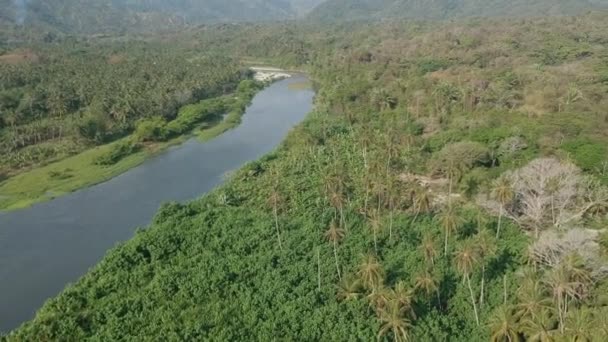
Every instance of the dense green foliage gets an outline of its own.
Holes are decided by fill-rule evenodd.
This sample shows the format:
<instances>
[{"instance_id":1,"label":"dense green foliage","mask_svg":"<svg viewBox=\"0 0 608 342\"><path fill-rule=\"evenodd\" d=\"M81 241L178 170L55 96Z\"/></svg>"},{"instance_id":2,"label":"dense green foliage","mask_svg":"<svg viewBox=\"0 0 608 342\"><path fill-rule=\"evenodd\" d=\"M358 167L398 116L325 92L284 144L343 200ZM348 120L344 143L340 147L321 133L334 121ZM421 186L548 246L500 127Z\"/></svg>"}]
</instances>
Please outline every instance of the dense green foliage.
<instances>
[{"instance_id":1,"label":"dense green foliage","mask_svg":"<svg viewBox=\"0 0 608 342\"><path fill-rule=\"evenodd\" d=\"M68 40L60 43L42 44L30 49L17 49L0 56L0 153L4 156L0 161L0 173L16 173L31 166L42 164L79 152L88 147L105 143L128 134L135 128L135 123L142 118L160 117L189 127L174 127L173 136L191 128L193 122L202 120L181 115L178 120L173 120L181 107L203 99L220 96L233 91L241 79L246 77L234 60L216 55L205 55L187 50L176 44L138 42L120 43L81 43Z\"/></svg>"},{"instance_id":2,"label":"dense green foliage","mask_svg":"<svg viewBox=\"0 0 608 342\"><path fill-rule=\"evenodd\" d=\"M408 340L493 341L540 340L605 341L608 336L607 259L608 192L606 185L605 148L608 144L608 87L603 76L608 74L607 20L604 14L533 20L494 20L447 23L372 23L359 26L345 24L323 28L303 26L291 33L299 44L277 45L285 26L230 26L185 33L182 39L197 39L240 56L278 58L287 49L283 63L301 62L317 83L316 109L276 152L243 168L224 186L190 204L166 204L157 214L152 225L113 250L91 272L44 305L35 318L10 334L7 340L356 340ZM156 117L138 126L137 136L154 137L168 124Z\"/></svg>"},{"instance_id":3,"label":"dense green foliage","mask_svg":"<svg viewBox=\"0 0 608 342\"><path fill-rule=\"evenodd\" d=\"M430 1L408 0L329 0L314 9L310 16L315 19L330 20L340 20L391 18L436 19L459 18L464 17L513 16L522 17L573 14L578 14L595 9L608 9L608 2L604 0L515 0L436 0Z\"/></svg>"},{"instance_id":4,"label":"dense green foliage","mask_svg":"<svg viewBox=\"0 0 608 342\"><path fill-rule=\"evenodd\" d=\"M188 25L215 22L254 21L285 20L305 14L323 0L316 0L173 0L169 1L159 0L66 0L56 1L34 0L1 0L0 5L0 22L14 23L56 30L67 33L131 32L182 28Z\"/></svg>"}]
</instances>

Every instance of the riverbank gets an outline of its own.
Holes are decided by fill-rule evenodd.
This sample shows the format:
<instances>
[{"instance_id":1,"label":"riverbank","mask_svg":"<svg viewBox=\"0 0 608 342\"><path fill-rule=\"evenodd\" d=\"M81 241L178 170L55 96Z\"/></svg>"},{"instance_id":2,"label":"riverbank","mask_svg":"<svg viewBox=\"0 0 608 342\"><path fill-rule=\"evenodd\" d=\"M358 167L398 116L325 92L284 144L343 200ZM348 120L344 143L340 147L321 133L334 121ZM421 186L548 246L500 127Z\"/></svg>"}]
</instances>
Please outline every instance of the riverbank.
<instances>
[{"instance_id":1,"label":"riverbank","mask_svg":"<svg viewBox=\"0 0 608 342\"><path fill-rule=\"evenodd\" d=\"M223 115L215 115L207 116L204 120L197 122L195 127L165 141L149 141L139 144L141 147L129 154L121 157L114 163L110 165L102 165L97 162L101 159L110 154L122 144L128 144L139 139L135 132L129 136L105 145L98 146L62 160L16 175L0 183L0 211L8 211L26 208L34 204L50 200L81 189L105 182L131 169L140 165L145 161L165 151L170 147L183 143L190 137L195 136L202 141L208 141L239 125L247 107L254 96L263 86L252 87L248 85L245 89L241 86L234 95L217 98L229 102L225 106L229 111ZM179 117L166 124L168 125L178 121L183 112L189 111L188 115L197 110L196 105L182 107ZM200 105L209 100L199 101Z\"/></svg>"},{"instance_id":2,"label":"riverbank","mask_svg":"<svg viewBox=\"0 0 608 342\"><path fill-rule=\"evenodd\" d=\"M193 138L185 142L111 180L26 209L9 212L0 212L0 246L3 267L0 267L0 279L11 279L0 284L0 331L8 332L34 317L34 313L69 284L74 283L94 266L115 246L140 235L139 228L149 226L162 203L178 202L183 203L200 197L227 181L227 175L273 151L284 141L286 135L304 119L312 108L314 94L311 89L293 90L288 86L294 83L302 83L306 78L297 76L292 79L276 82L257 93L242 118L242 123L233 129L203 144ZM225 203L235 204L240 194L226 194Z\"/></svg>"}]
</instances>

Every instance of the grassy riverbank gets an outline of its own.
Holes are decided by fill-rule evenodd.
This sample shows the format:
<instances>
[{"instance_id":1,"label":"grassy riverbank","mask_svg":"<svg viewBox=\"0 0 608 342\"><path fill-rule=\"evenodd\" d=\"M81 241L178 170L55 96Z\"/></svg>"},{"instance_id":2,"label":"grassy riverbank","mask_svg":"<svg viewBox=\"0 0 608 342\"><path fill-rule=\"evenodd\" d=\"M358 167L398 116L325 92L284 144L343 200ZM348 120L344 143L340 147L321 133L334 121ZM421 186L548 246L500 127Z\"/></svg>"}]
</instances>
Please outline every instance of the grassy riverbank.
<instances>
[{"instance_id":1,"label":"grassy riverbank","mask_svg":"<svg viewBox=\"0 0 608 342\"><path fill-rule=\"evenodd\" d=\"M243 81L235 94L202 101L196 104L183 107L175 120L159 124L164 127L151 127L150 120L141 122L135 132L129 136L108 144L90 149L78 154L39 168L33 169L8 179L0 184L0 210L13 210L26 207L61 196L74 191L106 181L140 165L146 160L164 151L169 147L183 142L193 133L203 141L208 141L237 126L248 105L260 86L249 81ZM114 156L121 146L138 146L125 154ZM112 163L100 163L99 161L107 158L112 155ZM148 136L156 133L160 136ZM160 121L155 120L155 125Z\"/></svg>"}]
</instances>

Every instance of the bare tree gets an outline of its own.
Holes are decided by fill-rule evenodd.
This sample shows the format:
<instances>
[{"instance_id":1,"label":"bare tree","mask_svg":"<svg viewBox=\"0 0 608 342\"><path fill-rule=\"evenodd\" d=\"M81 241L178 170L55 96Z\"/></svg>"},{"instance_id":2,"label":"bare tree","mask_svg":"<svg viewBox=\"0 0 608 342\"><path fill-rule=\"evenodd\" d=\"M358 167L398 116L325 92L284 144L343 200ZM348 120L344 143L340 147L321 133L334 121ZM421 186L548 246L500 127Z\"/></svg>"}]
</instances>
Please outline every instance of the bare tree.
<instances>
[{"instance_id":1,"label":"bare tree","mask_svg":"<svg viewBox=\"0 0 608 342\"><path fill-rule=\"evenodd\" d=\"M608 205L608 191L592 178L583 175L579 169L572 164L560 161L554 158L540 158L531 162L525 167L505 175L512 185L513 197L512 203L506 209L500 201L484 199L480 203L488 209L500 215L502 209L504 216L516 221L523 228L534 232L535 237L539 237L541 231L550 228L557 228L562 229L575 227L588 214L596 210L605 209Z\"/></svg>"}]
</instances>

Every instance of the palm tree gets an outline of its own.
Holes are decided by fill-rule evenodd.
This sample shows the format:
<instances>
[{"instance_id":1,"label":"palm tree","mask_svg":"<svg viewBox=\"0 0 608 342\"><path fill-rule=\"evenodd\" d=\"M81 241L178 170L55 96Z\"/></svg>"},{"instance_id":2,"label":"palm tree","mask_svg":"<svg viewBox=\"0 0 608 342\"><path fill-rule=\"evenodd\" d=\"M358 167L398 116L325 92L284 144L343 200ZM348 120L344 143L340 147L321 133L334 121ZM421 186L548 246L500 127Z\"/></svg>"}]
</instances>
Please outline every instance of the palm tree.
<instances>
[{"instance_id":1,"label":"palm tree","mask_svg":"<svg viewBox=\"0 0 608 342\"><path fill-rule=\"evenodd\" d=\"M337 246L338 242L344 238L345 234L344 229L340 228L338 224L334 221L332 221L329 228L325 233L326 240L332 241L334 254L337 273L340 280L342 279L338 259L337 250Z\"/></svg>"},{"instance_id":2,"label":"palm tree","mask_svg":"<svg viewBox=\"0 0 608 342\"><path fill-rule=\"evenodd\" d=\"M516 306L516 315L519 320L529 318L535 320L539 312L551 312L551 301L546 297L539 281L535 279L524 279L524 283L520 287L517 292L517 297L518 303Z\"/></svg>"},{"instance_id":3,"label":"palm tree","mask_svg":"<svg viewBox=\"0 0 608 342\"><path fill-rule=\"evenodd\" d=\"M415 313L413 309L413 293L411 289L406 286L405 282L399 281L395 286L394 290L391 293L391 299L397 302L403 312L407 314L411 317L415 319L416 317Z\"/></svg>"},{"instance_id":4,"label":"palm tree","mask_svg":"<svg viewBox=\"0 0 608 342\"><path fill-rule=\"evenodd\" d=\"M361 294L361 284L358 279L354 279L347 277L341 280L338 286L338 298L341 300L350 300L357 299Z\"/></svg>"},{"instance_id":5,"label":"palm tree","mask_svg":"<svg viewBox=\"0 0 608 342\"><path fill-rule=\"evenodd\" d=\"M369 226L373 233L374 247L376 254L378 251L377 236L380 231L381 231L382 227L382 225L379 211L375 211L373 212L372 212L368 219L369 219Z\"/></svg>"},{"instance_id":6,"label":"palm tree","mask_svg":"<svg viewBox=\"0 0 608 342\"><path fill-rule=\"evenodd\" d=\"M567 317L564 331L566 335L570 341L591 341L592 333L595 328L593 319L592 318L590 310L586 307L582 307L575 310L570 311Z\"/></svg>"},{"instance_id":7,"label":"palm tree","mask_svg":"<svg viewBox=\"0 0 608 342\"><path fill-rule=\"evenodd\" d=\"M514 191L510 180L506 177L502 177L494 182L492 192L493 197L498 201L500 205L500 209L497 230L496 238L499 238L501 227L502 219L504 212L506 206L513 201L514 195Z\"/></svg>"},{"instance_id":8,"label":"palm tree","mask_svg":"<svg viewBox=\"0 0 608 342\"><path fill-rule=\"evenodd\" d=\"M444 230L445 241L444 244L444 255L448 256L447 255L448 251L448 241L450 235L456 232L461 223L461 220L456 210L450 205L444 210L442 212L439 217L440 223Z\"/></svg>"},{"instance_id":9,"label":"palm tree","mask_svg":"<svg viewBox=\"0 0 608 342\"><path fill-rule=\"evenodd\" d=\"M526 337L526 341L537 342L554 342L555 329L557 323L551 313L548 309L543 309L535 313L534 317L529 316L521 320L520 321L519 331Z\"/></svg>"},{"instance_id":10,"label":"palm tree","mask_svg":"<svg viewBox=\"0 0 608 342\"><path fill-rule=\"evenodd\" d=\"M393 336L394 341L409 341L409 331L412 327L411 322L405 317L400 309L399 304L395 302L390 302L387 306L379 312L379 319L382 324L378 336L379 339L391 332Z\"/></svg>"},{"instance_id":11,"label":"palm tree","mask_svg":"<svg viewBox=\"0 0 608 342\"><path fill-rule=\"evenodd\" d=\"M548 272L543 282L550 291L554 302L557 308L560 330L561 333L564 333L565 318L568 311L568 301L576 298L577 294L576 295L577 284L572 282L567 271L563 266L560 266Z\"/></svg>"},{"instance_id":12,"label":"palm tree","mask_svg":"<svg viewBox=\"0 0 608 342\"><path fill-rule=\"evenodd\" d=\"M273 189L269 197L268 202L269 204L272 208L274 217L276 233L277 236L279 249L282 250L282 245L279 224L278 219L278 215L279 207L283 200L281 195L278 191L277 189Z\"/></svg>"},{"instance_id":13,"label":"palm tree","mask_svg":"<svg viewBox=\"0 0 608 342\"><path fill-rule=\"evenodd\" d=\"M470 277L473 271L475 265L478 261L479 257L477 251L474 247L472 243L468 242L462 245L457 251L454 260L456 269L459 273L463 275L464 281L466 281L469 289L471 300L477 325L479 325L479 317L476 303L471 284Z\"/></svg>"},{"instance_id":14,"label":"palm tree","mask_svg":"<svg viewBox=\"0 0 608 342\"><path fill-rule=\"evenodd\" d=\"M510 342L519 341L519 336L516 327L516 322L510 307L503 305L496 309L492 314L489 319L488 325L492 334L490 340L493 342Z\"/></svg>"},{"instance_id":15,"label":"palm tree","mask_svg":"<svg viewBox=\"0 0 608 342\"><path fill-rule=\"evenodd\" d=\"M481 276L480 301L479 301L480 309L483 305L485 297L484 293L485 285L485 279L487 259L493 257L496 253L497 248L496 246L496 242L490 234L488 234L487 230L480 230L476 237L476 243L479 256L481 260L482 271Z\"/></svg>"},{"instance_id":16,"label":"palm tree","mask_svg":"<svg viewBox=\"0 0 608 342\"><path fill-rule=\"evenodd\" d=\"M431 212L433 199L431 194L428 190L423 187L419 186L414 189L412 194L412 198L413 208L415 212L415 216L413 222L417 219L418 215L422 213L426 213Z\"/></svg>"},{"instance_id":17,"label":"palm tree","mask_svg":"<svg viewBox=\"0 0 608 342\"><path fill-rule=\"evenodd\" d=\"M567 254L562 261L563 266L568 274L572 281L576 282L580 287L584 287L580 290L585 290L593 281L591 273L585 266L584 260L577 251ZM584 293L580 293L581 297Z\"/></svg>"},{"instance_id":18,"label":"palm tree","mask_svg":"<svg viewBox=\"0 0 608 342\"><path fill-rule=\"evenodd\" d=\"M364 258L363 262L359 266L358 275L362 282L363 286L367 289L375 290L383 283L384 277L384 272L382 267L374 255L368 253Z\"/></svg>"},{"instance_id":19,"label":"palm tree","mask_svg":"<svg viewBox=\"0 0 608 342\"><path fill-rule=\"evenodd\" d=\"M392 299L394 295L393 294L393 290L381 285L368 294L367 298L369 302L369 306L378 314L385 308Z\"/></svg>"},{"instance_id":20,"label":"palm tree","mask_svg":"<svg viewBox=\"0 0 608 342\"><path fill-rule=\"evenodd\" d=\"M596 310L594 320L594 326L596 327L594 330L594 340L600 341L608 335L608 307L603 307Z\"/></svg>"},{"instance_id":21,"label":"palm tree","mask_svg":"<svg viewBox=\"0 0 608 342\"><path fill-rule=\"evenodd\" d=\"M429 298L434 292L437 296L438 303L440 303L440 295L438 285L435 279L431 273L427 271L415 276L415 288L418 290L422 290Z\"/></svg>"},{"instance_id":22,"label":"palm tree","mask_svg":"<svg viewBox=\"0 0 608 342\"><path fill-rule=\"evenodd\" d=\"M437 245L434 236L430 232L426 232L423 237L419 249L424 256L428 266L429 263L432 267L434 264L435 258L438 258L439 252L437 249Z\"/></svg>"}]
</instances>

